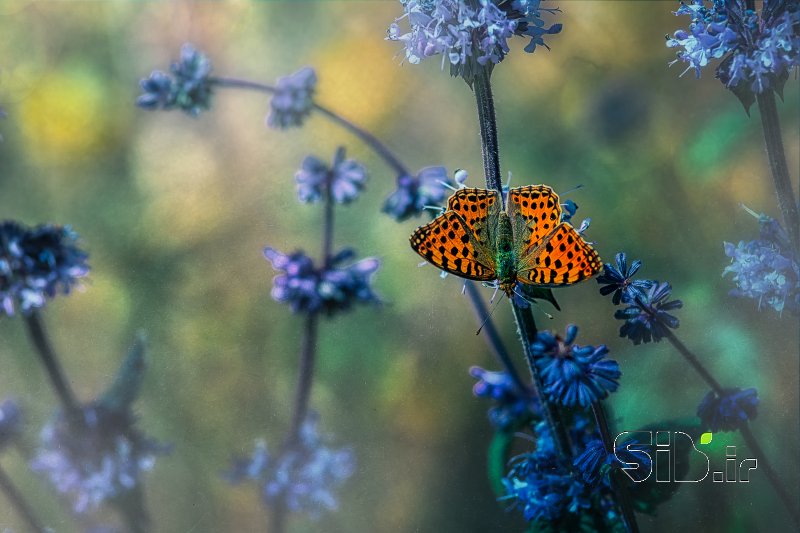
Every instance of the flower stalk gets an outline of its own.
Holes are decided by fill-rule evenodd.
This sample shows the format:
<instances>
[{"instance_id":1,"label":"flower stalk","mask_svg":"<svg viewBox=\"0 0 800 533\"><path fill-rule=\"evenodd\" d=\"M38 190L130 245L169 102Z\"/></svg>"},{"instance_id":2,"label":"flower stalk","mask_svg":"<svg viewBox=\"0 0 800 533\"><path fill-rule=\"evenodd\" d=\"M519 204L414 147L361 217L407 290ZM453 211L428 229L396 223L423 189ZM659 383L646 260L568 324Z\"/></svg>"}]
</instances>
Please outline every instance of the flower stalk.
<instances>
[{"instance_id":1,"label":"flower stalk","mask_svg":"<svg viewBox=\"0 0 800 533\"><path fill-rule=\"evenodd\" d=\"M48 531L36 515L33 509L28 503L16 487L10 478L2 467L0 467L0 488L11 505L32 531L40 533L44 533Z\"/></svg>"},{"instance_id":2,"label":"flower stalk","mask_svg":"<svg viewBox=\"0 0 800 533\"><path fill-rule=\"evenodd\" d=\"M769 165L775 189L779 207L796 257L800 257L800 213L798 213L798 205L789 174L784 149L774 93L773 91L766 91L757 95L757 101L760 113Z\"/></svg>"},{"instance_id":3,"label":"flower stalk","mask_svg":"<svg viewBox=\"0 0 800 533\"><path fill-rule=\"evenodd\" d=\"M622 474L619 470L615 469L610 474L610 481L614 492L617 496L622 518L627 531L631 533L639 533L638 524L635 517L634 508L629 489L623 482ZM610 431L604 407L601 401L592 402L591 408L595 419L596 426L600 434L606 453L611 454L615 454L614 440Z\"/></svg>"},{"instance_id":4,"label":"flower stalk","mask_svg":"<svg viewBox=\"0 0 800 533\"><path fill-rule=\"evenodd\" d=\"M39 313L34 310L25 316L25 321L29 337L37 352L47 372L48 377L59 399L70 422L74 424L80 423L82 415L78 402L71 388L56 354L48 337L43 323Z\"/></svg>"}]
</instances>

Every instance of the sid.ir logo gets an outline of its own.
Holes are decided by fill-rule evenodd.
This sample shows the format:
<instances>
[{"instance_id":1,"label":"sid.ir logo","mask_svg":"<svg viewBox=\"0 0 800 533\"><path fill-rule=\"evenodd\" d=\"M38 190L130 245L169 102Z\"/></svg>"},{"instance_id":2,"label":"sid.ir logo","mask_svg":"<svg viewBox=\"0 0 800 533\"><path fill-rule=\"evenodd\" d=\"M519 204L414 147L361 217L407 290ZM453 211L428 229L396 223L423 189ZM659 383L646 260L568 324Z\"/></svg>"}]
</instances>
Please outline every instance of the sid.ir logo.
<instances>
[{"instance_id":1,"label":"sid.ir logo","mask_svg":"<svg viewBox=\"0 0 800 533\"><path fill-rule=\"evenodd\" d=\"M622 471L635 482L647 481L654 472L656 482L676 482L695 483L705 480L711 470L711 462L707 454L697 448L691 436L681 431L627 431L618 435L615 440L615 451L620 442L630 442L623 447L628 453L624 459L615 452L616 457L622 464ZM746 458L740 461L736 457L736 446L727 446L723 470L712 472L712 482L741 482L746 483L750 481L750 471L757 469L757 458ZM680 448L685 448L697 457L696 461L703 462L707 465L693 476L688 476L684 479L677 479L675 472L675 463L676 451ZM712 439L712 433L703 433L700 439L700 445L708 445ZM631 458L639 462L630 462Z\"/></svg>"}]
</instances>

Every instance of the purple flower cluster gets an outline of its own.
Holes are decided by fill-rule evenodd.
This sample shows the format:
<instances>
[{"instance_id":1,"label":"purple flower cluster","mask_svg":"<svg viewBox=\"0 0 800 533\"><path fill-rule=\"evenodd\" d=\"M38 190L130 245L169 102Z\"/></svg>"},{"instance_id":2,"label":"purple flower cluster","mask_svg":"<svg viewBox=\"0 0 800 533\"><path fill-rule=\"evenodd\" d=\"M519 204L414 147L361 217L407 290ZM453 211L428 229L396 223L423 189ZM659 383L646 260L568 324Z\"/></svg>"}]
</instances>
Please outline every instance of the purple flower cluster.
<instances>
[{"instance_id":1,"label":"purple flower cluster","mask_svg":"<svg viewBox=\"0 0 800 533\"><path fill-rule=\"evenodd\" d=\"M263 253L275 270L282 272L273 279L272 296L276 301L289 304L293 312L307 313L321 311L329 315L349 308L357 302L366 303L379 303L380 300L371 287L372 276L380 266L378 258L366 258L343 267L338 266L356 256L352 249L344 249L331 259L329 268L317 268L310 257L299 251L287 255L267 246Z\"/></svg>"},{"instance_id":2,"label":"purple flower cluster","mask_svg":"<svg viewBox=\"0 0 800 533\"><path fill-rule=\"evenodd\" d=\"M760 229L759 239L747 242L741 241L736 245L729 242L724 243L724 254L731 259L731 264L723 270L723 275L733 274L732 279L738 286L729 293L734 296L750 298L758 302L758 307L768 306L780 314L785 308L795 314L800 313L800 268L794 254L787 234L777 221L765 215L756 215L759 221Z\"/></svg>"},{"instance_id":3,"label":"purple flower cluster","mask_svg":"<svg viewBox=\"0 0 800 533\"><path fill-rule=\"evenodd\" d=\"M290 75L279 78L276 84L274 94L270 101L270 113L267 119L268 126L279 129L285 129L293 127L300 127L311 112L314 104L313 98L317 82L317 77L313 68L305 67Z\"/></svg>"},{"instance_id":4,"label":"purple flower cluster","mask_svg":"<svg viewBox=\"0 0 800 533\"><path fill-rule=\"evenodd\" d=\"M159 71L153 71L148 78L141 80L140 84L143 94L138 97L136 104L142 108L152 110L169 110L177 108L193 116L199 115L201 111L209 109L212 95L211 84L209 79L212 67L207 57L198 51L190 44L186 43L182 46L179 60L171 65L169 74Z\"/></svg>"},{"instance_id":5,"label":"purple flower cluster","mask_svg":"<svg viewBox=\"0 0 800 533\"><path fill-rule=\"evenodd\" d=\"M64 415L58 415L43 428L41 435L41 446L30 465L34 471L45 475L60 493L68 495L72 500L75 512L83 513L94 509L106 500L120 496L138 485L143 473L152 469L157 456L168 452L168 448L146 437L135 428L133 415L128 412L111 411L98 403L82 408L82 420L69 422Z\"/></svg>"},{"instance_id":6,"label":"purple flower cluster","mask_svg":"<svg viewBox=\"0 0 800 533\"><path fill-rule=\"evenodd\" d=\"M593 403L607 397L609 393L617 390L621 373L617 362L606 358L608 351L607 346L579 346L573 344L578 332L577 326L569 325L564 338L547 331L538 333L537 338L532 347L534 362L541 373L545 394L554 402L565 407L588 407Z\"/></svg>"},{"instance_id":7,"label":"purple flower cluster","mask_svg":"<svg viewBox=\"0 0 800 533\"><path fill-rule=\"evenodd\" d=\"M338 507L334 491L355 473L355 456L349 448L333 449L326 445L326 440L317 433L317 416L311 416L303 425L296 446L276 456L270 456L263 441L257 443L252 457L235 461L232 469L226 476L231 483L237 484L247 480L253 480L261 486L263 502L268 506L282 500L290 511L307 513L314 518L318 518L324 510L332 511Z\"/></svg>"},{"instance_id":8,"label":"purple flower cluster","mask_svg":"<svg viewBox=\"0 0 800 533\"><path fill-rule=\"evenodd\" d=\"M627 440L617 445L614 452L608 452L600 439L592 439L585 447L583 452L574 460L573 465L587 484L591 486L596 486L601 482L608 484L610 474L613 469L620 468L625 464L632 463L639 465L639 469L632 471L642 479L646 479L644 472L651 472L651 454L638 451L650 446L643 446L635 441ZM628 448L634 444L637 448Z\"/></svg>"},{"instance_id":9,"label":"purple flower cluster","mask_svg":"<svg viewBox=\"0 0 800 533\"><path fill-rule=\"evenodd\" d=\"M754 387L743 390L739 388L725 389L721 395L713 391L709 391L703 399L697 410L697 415L701 420L703 427L713 432L735 431L748 421L754 419L757 415L757 408L759 401L757 391Z\"/></svg>"},{"instance_id":10,"label":"purple flower cluster","mask_svg":"<svg viewBox=\"0 0 800 533\"><path fill-rule=\"evenodd\" d=\"M728 87L733 89L744 83L749 91L758 94L770 89L780 90L790 70L800 66L800 8L796 1L778 0L765 0L760 14L747 8L744 0L714 0L708 8L703 0L694 0L688 4L682 2L675 14L691 16L689 30L677 30L672 38L667 37L667 46L682 48L677 53L677 59L688 64L687 70L694 68L698 78L702 69L713 59L722 59L715 75Z\"/></svg>"},{"instance_id":11,"label":"purple flower cluster","mask_svg":"<svg viewBox=\"0 0 800 533\"><path fill-rule=\"evenodd\" d=\"M363 189L367 179L367 173L365 167L353 159L345 159L345 148L338 148L333 163L330 167L315 156L306 156L300 169L295 176L299 201L307 203L318 202L326 196L327 190L335 202L342 204L355 200Z\"/></svg>"},{"instance_id":12,"label":"purple flower cluster","mask_svg":"<svg viewBox=\"0 0 800 533\"><path fill-rule=\"evenodd\" d=\"M516 35L531 39L524 50L532 54L539 45L547 47L543 40L545 35L559 33L562 28L561 24L546 25L542 17L542 12L554 13L559 10L540 8L541 0L482 0L478 2L468 2L464 0L401 0L405 14L390 25L387 39L404 43L406 60L415 65L427 57L442 55L442 61L448 61L451 67L451 75L463 77L470 84L476 70L483 67L489 68L502 61L509 51L508 40ZM408 30L405 34L398 23L407 18Z\"/></svg>"},{"instance_id":13,"label":"purple flower cluster","mask_svg":"<svg viewBox=\"0 0 800 533\"><path fill-rule=\"evenodd\" d=\"M421 169L416 176L400 175L397 180L397 188L386 200L383 206L383 211L399 222L414 216L419 216L426 207L442 206L455 184L448 176L446 168L441 166L432 166Z\"/></svg>"},{"instance_id":14,"label":"purple flower cluster","mask_svg":"<svg viewBox=\"0 0 800 533\"><path fill-rule=\"evenodd\" d=\"M47 298L53 298L59 293L68 294L81 278L88 274L87 254L77 247L78 235L67 226L41 225L34 228L29 228L12 221L0 222L0 307L6 315L13 316L17 309L25 314L45 305Z\"/></svg>"},{"instance_id":15,"label":"purple flower cluster","mask_svg":"<svg viewBox=\"0 0 800 533\"><path fill-rule=\"evenodd\" d=\"M469 373L477 380L473 388L473 393L480 398L488 398L494 401L495 405L488 411L490 421L496 428L504 430L523 426L539 415L539 405L535 396L530 390L521 390L507 371L493 372L476 366L472 366Z\"/></svg>"}]
</instances>

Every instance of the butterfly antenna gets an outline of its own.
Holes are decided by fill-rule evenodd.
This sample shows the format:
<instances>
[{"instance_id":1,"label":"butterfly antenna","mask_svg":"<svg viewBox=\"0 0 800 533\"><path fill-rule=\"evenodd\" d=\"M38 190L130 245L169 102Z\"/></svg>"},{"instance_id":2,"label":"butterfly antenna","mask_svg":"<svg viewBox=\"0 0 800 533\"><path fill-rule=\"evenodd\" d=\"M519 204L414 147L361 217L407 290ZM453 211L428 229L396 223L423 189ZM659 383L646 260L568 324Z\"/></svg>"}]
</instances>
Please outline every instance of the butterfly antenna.
<instances>
[{"instance_id":1,"label":"butterfly antenna","mask_svg":"<svg viewBox=\"0 0 800 533\"><path fill-rule=\"evenodd\" d=\"M484 319L476 333L476 335L479 335L483 328L487 323L490 319L501 301L505 293L502 293L501 295L492 307L486 318Z\"/></svg>"},{"instance_id":2,"label":"butterfly antenna","mask_svg":"<svg viewBox=\"0 0 800 533\"><path fill-rule=\"evenodd\" d=\"M451 185L445 181L441 180L438 180L438 184L439 183L445 187L455 192L457 192L459 189L456 188Z\"/></svg>"},{"instance_id":3,"label":"butterfly antenna","mask_svg":"<svg viewBox=\"0 0 800 533\"><path fill-rule=\"evenodd\" d=\"M583 184L578 184L578 185L566 191L561 192L560 194L561 196L565 196L569 194L578 190L582 189L584 186Z\"/></svg>"},{"instance_id":4,"label":"butterfly antenna","mask_svg":"<svg viewBox=\"0 0 800 533\"><path fill-rule=\"evenodd\" d=\"M426 205L422 208L427 210L438 211L440 215L441 214L445 212L446 208L442 206L430 205Z\"/></svg>"},{"instance_id":5,"label":"butterfly antenna","mask_svg":"<svg viewBox=\"0 0 800 533\"><path fill-rule=\"evenodd\" d=\"M497 285L494 287L494 291L492 296L490 299L490 304L493 303L495 298L497 294L499 289L499 285Z\"/></svg>"}]
</instances>

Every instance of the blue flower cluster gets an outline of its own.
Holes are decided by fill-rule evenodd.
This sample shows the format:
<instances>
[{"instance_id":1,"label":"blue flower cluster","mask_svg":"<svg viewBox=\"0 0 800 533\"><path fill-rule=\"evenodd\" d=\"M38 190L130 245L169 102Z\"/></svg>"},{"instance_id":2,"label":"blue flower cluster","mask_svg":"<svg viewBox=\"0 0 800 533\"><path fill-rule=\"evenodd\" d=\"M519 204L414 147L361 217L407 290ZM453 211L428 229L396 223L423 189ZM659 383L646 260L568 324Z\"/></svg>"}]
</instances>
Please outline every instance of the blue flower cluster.
<instances>
[{"instance_id":1,"label":"blue flower cluster","mask_svg":"<svg viewBox=\"0 0 800 533\"><path fill-rule=\"evenodd\" d=\"M606 358L608 351L606 346L579 346L573 344L578 332L577 326L569 325L564 338L547 331L539 332L532 346L534 361L541 374L545 394L554 402L565 407L587 407L594 403L607 397L609 393L617 390L621 373L617 362Z\"/></svg>"},{"instance_id":2,"label":"blue flower cluster","mask_svg":"<svg viewBox=\"0 0 800 533\"><path fill-rule=\"evenodd\" d=\"M441 166L432 166L421 169L416 176L400 175L397 180L397 188L386 200L383 206L383 211L393 217L396 221L401 222L413 216L419 216L426 207L441 206L447 198L451 190L457 185L448 176L446 168ZM466 175L462 172L464 180Z\"/></svg>"},{"instance_id":3,"label":"blue flower cluster","mask_svg":"<svg viewBox=\"0 0 800 533\"><path fill-rule=\"evenodd\" d=\"M603 478L610 468L620 465L619 461L612 462L604 450L598 452L598 442L591 431L592 425L588 417L575 411L570 426L570 438L576 448L588 450L576 460L574 471L558 457L552 435L546 422L539 422L534 428L535 446L534 451L514 457L508 474L502 479L506 494L501 500L512 501L514 506L522 512L526 520L540 523L555 531L581 531L580 518L594 503L609 524L619 525L619 516L615 508L614 500L609 484L605 483L595 486L597 480ZM593 482L589 483L585 478L590 478ZM602 469L606 462L610 465Z\"/></svg>"},{"instance_id":4,"label":"blue flower cluster","mask_svg":"<svg viewBox=\"0 0 800 533\"><path fill-rule=\"evenodd\" d=\"M293 312L307 313L321 311L329 315L339 311L348 310L355 302L379 304L380 300L371 287L372 277L381 264L377 258L366 258L344 267L338 266L356 256L352 249L344 249L331 259L329 268L317 268L310 257L299 251L287 255L267 246L263 253L275 270L282 272L273 279L272 296L276 301L289 304Z\"/></svg>"},{"instance_id":5,"label":"blue flower cluster","mask_svg":"<svg viewBox=\"0 0 800 533\"><path fill-rule=\"evenodd\" d=\"M313 68L305 67L290 75L279 78L276 84L274 93L270 101L270 113L267 119L268 126L279 129L285 129L293 127L300 127L311 112L314 104L313 98L317 82L317 77Z\"/></svg>"},{"instance_id":6,"label":"blue flower cluster","mask_svg":"<svg viewBox=\"0 0 800 533\"><path fill-rule=\"evenodd\" d=\"M667 37L667 46L682 48L677 53L677 59L688 64L687 70L694 68L698 78L702 69L713 59L723 59L716 72L718 78L729 88L736 88L743 82L752 93L760 94L769 89L781 90L790 70L800 66L800 7L796 1L778 0L765 0L760 15L747 8L744 0L714 0L708 8L703 0L694 0L689 4L683 3L674 14L691 16L689 30L678 30L672 38Z\"/></svg>"},{"instance_id":7,"label":"blue flower cluster","mask_svg":"<svg viewBox=\"0 0 800 533\"><path fill-rule=\"evenodd\" d=\"M390 25L387 39L403 43L407 60L414 65L428 57L442 54L442 61L448 61L451 67L451 75L463 77L470 84L476 70L484 67L489 68L502 61L509 51L508 40L516 35L531 39L524 50L532 54L539 45L547 47L543 36L560 33L562 24L545 25L541 12L555 13L559 10L540 8L541 0L482 0L478 2L470 2L463 0L401 0L405 14ZM409 30L404 34L399 24L403 19L407 19Z\"/></svg>"},{"instance_id":8,"label":"blue flower cluster","mask_svg":"<svg viewBox=\"0 0 800 533\"><path fill-rule=\"evenodd\" d=\"M780 314L785 308L795 314L800 313L800 268L792 249L788 235L776 220L770 217L753 213L759 219L760 231L759 239L747 242L741 241L737 245L727 242L723 243L725 255L731 259L731 264L723 270L723 275L733 274L732 279L738 287L730 292L731 295L750 298L758 302L758 307L768 306Z\"/></svg>"},{"instance_id":9,"label":"blue flower cluster","mask_svg":"<svg viewBox=\"0 0 800 533\"><path fill-rule=\"evenodd\" d=\"M309 203L318 202L326 196L326 191L330 192L331 199L338 203L348 203L356 199L364 187L367 179L367 173L365 167L353 159L345 159L345 149L340 147L337 151L332 166L328 165L314 156L306 156L300 169L295 176L299 201Z\"/></svg>"},{"instance_id":10,"label":"blue flower cluster","mask_svg":"<svg viewBox=\"0 0 800 533\"><path fill-rule=\"evenodd\" d=\"M612 301L616 304L626 304L625 308L616 311L614 318L625 321L620 329L620 336L629 338L635 344L657 342L669 334L669 330L679 327L679 319L668 312L683 307L682 301L669 299L672 289L668 282L659 282L655 280L634 280L633 277L641 266L641 261L637 260L628 265L626 254L618 253L615 258L617 265L605 264L603 273L598 279L601 295L613 294Z\"/></svg>"},{"instance_id":11,"label":"blue flower cluster","mask_svg":"<svg viewBox=\"0 0 800 533\"><path fill-rule=\"evenodd\" d=\"M42 428L41 445L30 466L33 470L46 476L59 492L72 498L74 512L82 513L95 509L103 502L121 495L137 486L144 472L152 469L157 456L168 452L170 448L145 437L134 425L134 417L129 411L123 412L107 409L98 404L92 404L82 409L82 421L69 422L64 415L58 415Z\"/></svg>"},{"instance_id":12,"label":"blue flower cluster","mask_svg":"<svg viewBox=\"0 0 800 533\"><path fill-rule=\"evenodd\" d=\"M263 441L257 443L252 457L235 461L232 470L225 475L231 483L237 484L247 480L253 480L261 486L263 502L268 506L282 500L290 511L307 513L314 518L318 518L324 510L336 510L337 502L334 491L355 473L355 456L349 448L333 449L327 446L325 440L317 433L317 416L310 416L303 425L297 445L276 456L270 456Z\"/></svg>"},{"instance_id":13,"label":"blue flower cluster","mask_svg":"<svg viewBox=\"0 0 800 533\"><path fill-rule=\"evenodd\" d=\"M23 427L23 419L21 411L17 402L11 399L6 399L0 406L0 450L4 449L15 439L21 435Z\"/></svg>"},{"instance_id":14,"label":"blue flower cluster","mask_svg":"<svg viewBox=\"0 0 800 533\"><path fill-rule=\"evenodd\" d=\"M193 116L199 115L201 111L209 109L211 101L212 93L210 78L211 64L207 57L195 49L192 45L187 43L181 49L180 59L170 65L170 74L154 70L148 78L141 80L140 84L143 94L138 97L136 103L141 108L152 110L169 110L177 108Z\"/></svg>"},{"instance_id":15,"label":"blue flower cluster","mask_svg":"<svg viewBox=\"0 0 800 533\"><path fill-rule=\"evenodd\" d=\"M12 221L0 222L0 307L6 315L13 316L17 308L24 314L45 306L47 298L53 298L59 293L68 294L81 278L88 274L87 254L77 247L78 235L67 226L41 225L32 229Z\"/></svg>"},{"instance_id":16,"label":"blue flower cluster","mask_svg":"<svg viewBox=\"0 0 800 533\"><path fill-rule=\"evenodd\" d=\"M737 388L725 389L722 394L718 394L714 391L709 391L703 399L697 410L697 415L701 420L703 427L713 432L735 431L757 416L757 408L759 401L756 388L743 389Z\"/></svg>"},{"instance_id":17,"label":"blue flower cluster","mask_svg":"<svg viewBox=\"0 0 800 533\"><path fill-rule=\"evenodd\" d=\"M503 430L517 428L523 426L539 415L539 404L534 394L529 390L523 390L514 382L509 373L505 371L495 372L486 370L473 365L470 369L470 374L477 380L473 388L473 393L480 398L488 398L497 403L489 409L488 414L491 423L497 428Z\"/></svg>"}]
</instances>

